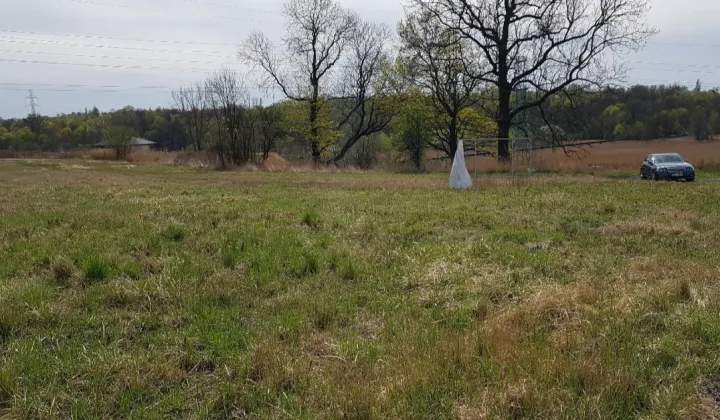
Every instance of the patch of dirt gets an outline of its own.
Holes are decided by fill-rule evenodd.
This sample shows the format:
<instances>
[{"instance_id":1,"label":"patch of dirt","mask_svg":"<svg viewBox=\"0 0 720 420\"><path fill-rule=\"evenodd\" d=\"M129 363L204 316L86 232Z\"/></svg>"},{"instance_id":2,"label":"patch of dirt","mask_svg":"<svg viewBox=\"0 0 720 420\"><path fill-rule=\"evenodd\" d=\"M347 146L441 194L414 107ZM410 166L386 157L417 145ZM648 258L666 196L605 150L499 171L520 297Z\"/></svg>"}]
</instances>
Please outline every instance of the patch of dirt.
<instances>
[{"instance_id":1,"label":"patch of dirt","mask_svg":"<svg viewBox=\"0 0 720 420\"><path fill-rule=\"evenodd\" d=\"M11 401L6 401L0 400L0 420L14 420L18 417L13 416L11 413Z\"/></svg>"},{"instance_id":2,"label":"patch of dirt","mask_svg":"<svg viewBox=\"0 0 720 420\"><path fill-rule=\"evenodd\" d=\"M720 377L715 377L705 381L702 386L701 391L703 395L714 401L718 409L720 409ZM720 411L717 412L720 414Z\"/></svg>"},{"instance_id":3,"label":"patch of dirt","mask_svg":"<svg viewBox=\"0 0 720 420\"><path fill-rule=\"evenodd\" d=\"M360 325L360 329L364 338L371 340L376 340L381 334L385 324L380 318L373 317L363 321Z\"/></svg>"},{"instance_id":4,"label":"patch of dirt","mask_svg":"<svg viewBox=\"0 0 720 420\"><path fill-rule=\"evenodd\" d=\"M302 343L302 347L305 352L313 356L320 357L336 357L336 346L332 343L330 335L321 331L317 333L314 333L307 337L303 338Z\"/></svg>"},{"instance_id":5,"label":"patch of dirt","mask_svg":"<svg viewBox=\"0 0 720 420\"><path fill-rule=\"evenodd\" d=\"M58 166L63 169L68 169L83 170L87 170L92 169L91 167L82 165L74 164L67 165L63 164L62 164Z\"/></svg>"},{"instance_id":6,"label":"patch of dirt","mask_svg":"<svg viewBox=\"0 0 720 420\"><path fill-rule=\"evenodd\" d=\"M547 240L546 241L536 242L528 242L526 245L529 251L546 251L550 248L551 244L551 242Z\"/></svg>"},{"instance_id":7,"label":"patch of dirt","mask_svg":"<svg viewBox=\"0 0 720 420\"><path fill-rule=\"evenodd\" d=\"M460 404L456 403L453 407L453 411L454 417L460 420L470 420L483 419L487 418L487 413L483 412L481 409L464 404Z\"/></svg>"},{"instance_id":8,"label":"patch of dirt","mask_svg":"<svg viewBox=\"0 0 720 420\"><path fill-rule=\"evenodd\" d=\"M700 386L700 393L698 402L687 409L683 414L683 418L697 420L716 420L720 419L720 378L716 377L705 379Z\"/></svg>"},{"instance_id":9,"label":"patch of dirt","mask_svg":"<svg viewBox=\"0 0 720 420\"><path fill-rule=\"evenodd\" d=\"M292 163L278 153L274 152L270 152L267 159L263 164L267 169L272 169L277 170L279 169L284 170L290 168L292 165Z\"/></svg>"}]
</instances>

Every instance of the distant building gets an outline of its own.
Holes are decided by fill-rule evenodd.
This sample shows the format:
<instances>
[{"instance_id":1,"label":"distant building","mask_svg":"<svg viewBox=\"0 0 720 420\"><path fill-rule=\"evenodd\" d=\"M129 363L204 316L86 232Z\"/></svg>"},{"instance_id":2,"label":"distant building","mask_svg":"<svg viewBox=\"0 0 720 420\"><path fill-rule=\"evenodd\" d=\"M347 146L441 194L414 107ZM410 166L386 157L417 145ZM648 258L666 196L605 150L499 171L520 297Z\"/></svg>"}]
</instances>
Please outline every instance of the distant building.
<instances>
[{"instance_id":1,"label":"distant building","mask_svg":"<svg viewBox=\"0 0 720 420\"><path fill-rule=\"evenodd\" d=\"M135 137L131 137L131 149L134 151L148 151L152 149L156 144L156 143L143 138ZM105 141L102 141L93 145L93 147L98 148L112 148L112 146L107 144Z\"/></svg>"}]
</instances>

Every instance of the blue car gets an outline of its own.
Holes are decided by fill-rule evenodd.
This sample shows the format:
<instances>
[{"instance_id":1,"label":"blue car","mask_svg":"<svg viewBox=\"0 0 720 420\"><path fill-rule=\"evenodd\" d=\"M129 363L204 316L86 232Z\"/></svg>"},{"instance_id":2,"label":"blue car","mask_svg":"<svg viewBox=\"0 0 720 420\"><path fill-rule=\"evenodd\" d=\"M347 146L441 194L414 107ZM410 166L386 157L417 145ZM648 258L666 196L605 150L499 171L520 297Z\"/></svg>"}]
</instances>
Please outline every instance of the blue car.
<instances>
[{"instance_id":1,"label":"blue car","mask_svg":"<svg viewBox=\"0 0 720 420\"><path fill-rule=\"evenodd\" d=\"M684 158L678 154L674 153L668 153L664 154L652 154L647 157L642 164L640 171L640 175L642 179L665 180L684 180L690 182L694 181L696 176L695 169L690 163L686 162Z\"/></svg>"}]
</instances>

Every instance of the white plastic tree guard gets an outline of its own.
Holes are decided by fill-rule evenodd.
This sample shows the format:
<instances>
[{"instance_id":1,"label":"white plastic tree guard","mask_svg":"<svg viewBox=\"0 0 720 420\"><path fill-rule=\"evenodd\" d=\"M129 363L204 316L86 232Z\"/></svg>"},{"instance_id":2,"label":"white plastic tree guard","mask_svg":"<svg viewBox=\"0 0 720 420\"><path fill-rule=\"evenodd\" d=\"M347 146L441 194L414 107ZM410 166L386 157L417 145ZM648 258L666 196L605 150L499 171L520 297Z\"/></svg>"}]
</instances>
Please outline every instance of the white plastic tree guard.
<instances>
[{"instance_id":1,"label":"white plastic tree guard","mask_svg":"<svg viewBox=\"0 0 720 420\"><path fill-rule=\"evenodd\" d=\"M450 187L454 189L468 189L472 187L472 180L466 166L464 149L462 140L459 140L457 150L453 162L450 177Z\"/></svg>"}]
</instances>

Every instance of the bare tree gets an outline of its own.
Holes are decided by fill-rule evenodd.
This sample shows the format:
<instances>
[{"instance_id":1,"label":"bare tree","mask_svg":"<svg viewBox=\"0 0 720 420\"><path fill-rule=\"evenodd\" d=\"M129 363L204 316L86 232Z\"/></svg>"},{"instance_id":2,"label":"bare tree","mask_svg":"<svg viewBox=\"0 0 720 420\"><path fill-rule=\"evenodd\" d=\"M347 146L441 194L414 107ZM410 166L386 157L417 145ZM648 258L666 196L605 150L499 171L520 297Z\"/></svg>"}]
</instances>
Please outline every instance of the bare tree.
<instances>
[{"instance_id":1,"label":"bare tree","mask_svg":"<svg viewBox=\"0 0 720 420\"><path fill-rule=\"evenodd\" d=\"M271 106L267 107L257 106L256 113L258 136L258 144L263 161L267 160L269 154L276 146L277 142L286 136L285 123L285 119L283 111L278 106Z\"/></svg>"},{"instance_id":2,"label":"bare tree","mask_svg":"<svg viewBox=\"0 0 720 420\"><path fill-rule=\"evenodd\" d=\"M455 155L459 138L462 133L461 114L464 110L476 104L478 99L478 89L482 84L481 79L472 76L478 73L477 63L472 56L468 41L462 38L459 33L445 27L427 11L409 12L405 21L400 23L398 30L404 47L401 57L401 73L424 91L430 94L432 106L437 117L432 125L433 139L429 141L429 146L444 153L453 160Z\"/></svg>"},{"instance_id":3,"label":"bare tree","mask_svg":"<svg viewBox=\"0 0 720 420\"><path fill-rule=\"evenodd\" d=\"M186 87L182 87L177 91L172 92L173 103L180 113L181 120L186 127L192 143L196 151L202 151L205 141L207 109L206 92L205 86L198 81L196 84Z\"/></svg>"},{"instance_id":4,"label":"bare tree","mask_svg":"<svg viewBox=\"0 0 720 420\"><path fill-rule=\"evenodd\" d=\"M516 117L528 109L537 108L542 114L544 105L549 98L576 84L597 85L622 76L623 68L610 66L606 63L613 56L640 49L655 31L647 26L645 20L651 0L410 0L416 12L428 13L442 25L470 42L475 50L468 55L478 57L478 68L473 77L492 87L494 107L492 114L498 124L498 138L508 139ZM513 93L527 87L535 92L534 97L526 101L513 101ZM509 140L503 140L498 143L498 155L501 160L509 159Z\"/></svg>"},{"instance_id":5,"label":"bare tree","mask_svg":"<svg viewBox=\"0 0 720 420\"><path fill-rule=\"evenodd\" d=\"M319 119L322 109L327 103L322 97L332 96L328 80L332 80L332 75L355 31L358 21L356 14L343 8L332 0L288 0L283 6L283 13L286 18L287 34L283 41L283 54L279 55L275 54L275 47L268 37L261 32L256 31L251 34L240 50L239 57L252 63L263 70L266 76L262 83L265 87L278 87L287 98L307 104L307 119L309 123L309 139L313 161L319 162L323 154L329 146L329 142L325 141Z\"/></svg>"},{"instance_id":6,"label":"bare tree","mask_svg":"<svg viewBox=\"0 0 720 420\"><path fill-rule=\"evenodd\" d=\"M214 135L210 143L210 150L216 153L222 167L232 164L240 165L249 162L254 159L253 139L248 137L248 98L247 89L243 77L236 72L228 69L224 69L211 74L205 84L207 99L213 119L212 123Z\"/></svg>"},{"instance_id":7,"label":"bare tree","mask_svg":"<svg viewBox=\"0 0 720 420\"><path fill-rule=\"evenodd\" d=\"M361 139L383 130L390 122L394 111L388 104L389 85L385 74L390 60L385 46L392 35L388 26L370 23L359 23L356 28L348 47L348 55L347 60L344 64L345 71L341 83L340 97L336 100L337 112L340 116L337 129L346 133L344 144L332 160L335 164L341 160L354 145Z\"/></svg>"}]
</instances>

